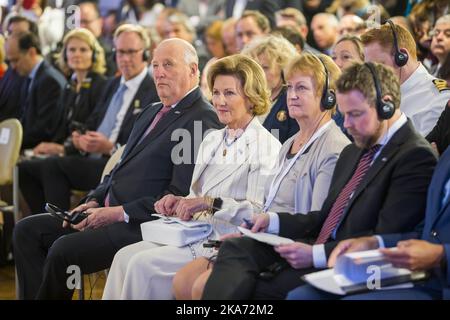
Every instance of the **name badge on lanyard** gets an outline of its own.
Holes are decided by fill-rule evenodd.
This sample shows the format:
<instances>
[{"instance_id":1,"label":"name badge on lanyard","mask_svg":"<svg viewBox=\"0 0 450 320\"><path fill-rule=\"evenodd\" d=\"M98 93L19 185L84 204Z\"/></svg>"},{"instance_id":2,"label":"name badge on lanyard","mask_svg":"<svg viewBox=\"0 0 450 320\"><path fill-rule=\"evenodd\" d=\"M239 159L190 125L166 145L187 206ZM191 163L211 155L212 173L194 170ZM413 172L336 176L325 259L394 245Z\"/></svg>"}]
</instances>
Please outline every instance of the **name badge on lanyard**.
<instances>
[{"instance_id":1,"label":"name badge on lanyard","mask_svg":"<svg viewBox=\"0 0 450 320\"><path fill-rule=\"evenodd\" d=\"M263 212L267 212L275 198L277 194L280 187L282 181L291 169L297 160L314 142L316 140L325 132L332 122L330 121L322 126L308 141L296 154L293 158L288 161L290 161L284 171L282 171L283 167L284 166L280 166L273 178L270 187L269 192L267 197L263 208Z\"/></svg>"}]
</instances>

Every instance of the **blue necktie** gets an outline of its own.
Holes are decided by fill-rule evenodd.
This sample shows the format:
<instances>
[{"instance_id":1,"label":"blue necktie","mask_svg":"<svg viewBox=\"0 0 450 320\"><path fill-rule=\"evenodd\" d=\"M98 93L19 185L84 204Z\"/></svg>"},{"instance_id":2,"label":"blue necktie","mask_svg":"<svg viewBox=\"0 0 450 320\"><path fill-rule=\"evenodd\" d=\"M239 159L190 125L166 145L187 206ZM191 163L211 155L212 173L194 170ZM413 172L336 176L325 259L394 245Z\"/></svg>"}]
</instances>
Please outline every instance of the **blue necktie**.
<instances>
[{"instance_id":1,"label":"blue necktie","mask_svg":"<svg viewBox=\"0 0 450 320\"><path fill-rule=\"evenodd\" d=\"M123 103L124 95L127 88L126 84L121 84L118 90L114 95L109 105L105 115L100 125L97 130L98 132L102 133L109 138L115 126L116 122L117 115L119 112Z\"/></svg>"},{"instance_id":2,"label":"blue necktie","mask_svg":"<svg viewBox=\"0 0 450 320\"><path fill-rule=\"evenodd\" d=\"M443 194L442 206L443 208L449 199L450 195L450 177L449 177L444 187Z\"/></svg>"}]
</instances>

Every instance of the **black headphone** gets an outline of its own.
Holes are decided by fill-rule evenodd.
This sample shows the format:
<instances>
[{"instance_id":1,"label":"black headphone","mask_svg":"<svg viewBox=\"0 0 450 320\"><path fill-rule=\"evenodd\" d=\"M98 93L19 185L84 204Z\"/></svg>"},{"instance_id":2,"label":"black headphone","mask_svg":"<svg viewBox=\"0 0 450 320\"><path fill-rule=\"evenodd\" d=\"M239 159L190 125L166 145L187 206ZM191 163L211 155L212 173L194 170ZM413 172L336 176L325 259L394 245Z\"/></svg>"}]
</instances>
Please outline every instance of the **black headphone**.
<instances>
[{"instance_id":1,"label":"black headphone","mask_svg":"<svg viewBox=\"0 0 450 320\"><path fill-rule=\"evenodd\" d=\"M369 62L364 63L368 68L372 76L374 82L376 93L376 110L379 118L385 120L389 119L393 116L395 111L395 107L392 101L386 100L382 98L381 86L376 72L375 66Z\"/></svg>"},{"instance_id":2,"label":"black headphone","mask_svg":"<svg viewBox=\"0 0 450 320\"><path fill-rule=\"evenodd\" d=\"M321 58L317 56L316 56L320 62L323 66L325 73L325 86L324 86L322 95L321 100L321 105L325 110L329 110L334 108L336 104L336 96L335 92L331 89L329 89L329 76L327 68L325 64Z\"/></svg>"},{"instance_id":3,"label":"black headphone","mask_svg":"<svg viewBox=\"0 0 450 320\"><path fill-rule=\"evenodd\" d=\"M150 50L148 48L144 48L143 51L143 55L142 57L143 61L147 61L149 60L151 56L150 54ZM113 59L115 62L116 58L116 48L114 48L112 49L113 53Z\"/></svg>"},{"instance_id":4,"label":"black headphone","mask_svg":"<svg viewBox=\"0 0 450 320\"><path fill-rule=\"evenodd\" d=\"M395 52L394 54L394 58L395 62L398 67L403 67L408 61L409 57L407 52L404 52L399 49L398 44L397 34L396 32L394 23L390 20L388 19L386 22L390 27L392 31L393 37L393 43Z\"/></svg>"},{"instance_id":5,"label":"black headphone","mask_svg":"<svg viewBox=\"0 0 450 320\"><path fill-rule=\"evenodd\" d=\"M92 63L93 65L96 61L96 59L97 51L94 49L96 48L91 48L92 52L92 58L91 56ZM67 52L67 48L66 47L63 51L63 58L65 63L67 64L68 62Z\"/></svg>"}]
</instances>

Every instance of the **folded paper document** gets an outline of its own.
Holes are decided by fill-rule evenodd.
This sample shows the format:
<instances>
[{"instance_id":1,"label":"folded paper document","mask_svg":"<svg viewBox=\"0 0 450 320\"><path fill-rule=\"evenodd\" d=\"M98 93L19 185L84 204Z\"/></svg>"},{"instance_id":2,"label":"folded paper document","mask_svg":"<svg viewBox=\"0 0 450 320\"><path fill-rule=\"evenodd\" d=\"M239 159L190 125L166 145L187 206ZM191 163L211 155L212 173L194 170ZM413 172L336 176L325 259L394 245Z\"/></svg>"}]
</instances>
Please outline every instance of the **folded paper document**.
<instances>
[{"instance_id":1,"label":"folded paper document","mask_svg":"<svg viewBox=\"0 0 450 320\"><path fill-rule=\"evenodd\" d=\"M309 274L303 276L303 280L317 288L334 294L341 295L379 289L387 289L408 288L414 286L412 282L427 279L427 272L412 272L407 269L393 267L378 250L371 250L369 251L355 252L344 254L338 258L334 269L329 269Z\"/></svg>"},{"instance_id":2,"label":"folded paper document","mask_svg":"<svg viewBox=\"0 0 450 320\"><path fill-rule=\"evenodd\" d=\"M268 233L264 233L260 232L256 233L251 232L250 230L242 227L238 227L238 230L245 235L258 241L266 243L271 245L276 246L284 244L289 244L294 242L292 239L281 237L277 235Z\"/></svg>"},{"instance_id":3,"label":"folded paper document","mask_svg":"<svg viewBox=\"0 0 450 320\"><path fill-rule=\"evenodd\" d=\"M201 240L206 238L211 234L212 230L211 224L205 221L195 221L197 220L184 221L176 217L169 217L155 214L152 216L159 216L161 219L146 222L141 224L141 231L143 240L160 244L181 247Z\"/></svg>"}]
</instances>

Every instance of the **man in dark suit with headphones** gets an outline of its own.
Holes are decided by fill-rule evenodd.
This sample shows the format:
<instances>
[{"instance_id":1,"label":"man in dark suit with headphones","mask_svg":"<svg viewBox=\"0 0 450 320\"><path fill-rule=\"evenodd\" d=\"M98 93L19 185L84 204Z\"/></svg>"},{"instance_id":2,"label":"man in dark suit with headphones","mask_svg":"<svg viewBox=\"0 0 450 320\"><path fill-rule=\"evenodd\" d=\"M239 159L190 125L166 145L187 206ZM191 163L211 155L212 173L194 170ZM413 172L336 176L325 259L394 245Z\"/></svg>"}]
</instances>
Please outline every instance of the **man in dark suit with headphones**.
<instances>
[{"instance_id":1,"label":"man in dark suit with headphones","mask_svg":"<svg viewBox=\"0 0 450 320\"><path fill-rule=\"evenodd\" d=\"M338 82L337 103L345 118L344 126L353 137L355 142L343 150L336 164L328 195L321 210L305 214L265 213L254 216L252 232L263 231L296 240L296 242L273 247L245 236L229 239L221 245L217 259L203 294L203 299L284 299L288 292L302 283L301 276L327 266L327 260L330 253L340 240L362 235L410 231L423 219L427 190L436 162L436 156L428 143L414 129L411 123L398 108L400 101L399 82L391 70L379 64L356 64L344 71Z\"/></svg>"},{"instance_id":2,"label":"man in dark suit with headphones","mask_svg":"<svg viewBox=\"0 0 450 320\"><path fill-rule=\"evenodd\" d=\"M396 25L388 19L386 23L377 28L370 29L361 36L361 40L364 46L365 57L365 61L376 62L392 67L400 82L401 96L400 110L411 120L415 128L422 136L426 136L433 128L436 124L447 102L450 98L450 90L444 80L436 78L429 74L425 67L417 60L416 45L414 39L408 30L399 25Z\"/></svg>"},{"instance_id":3,"label":"man in dark suit with headphones","mask_svg":"<svg viewBox=\"0 0 450 320\"><path fill-rule=\"evenodd\" d=\"M103 96L87 123L87 132L81 132L77 130L72 132L72 144L65 148L65 155L61 157L49 157L39 164L39 168L31 167L31 163L26 167L20 165L20 187L33 213L42 212L46 202L54 204L65 210L70 208L71 190L89 191L98 184L104 167L110 156L119 146L125 144L131 132L135 120L145 107L150 104L159 101L154 82L149 75L147 61L149 57L149 40L145 30L141 26L125 25L118 28L115 34L116 60L122 75L111 80L105 87Z\"/></svg>"}]
</instances>

